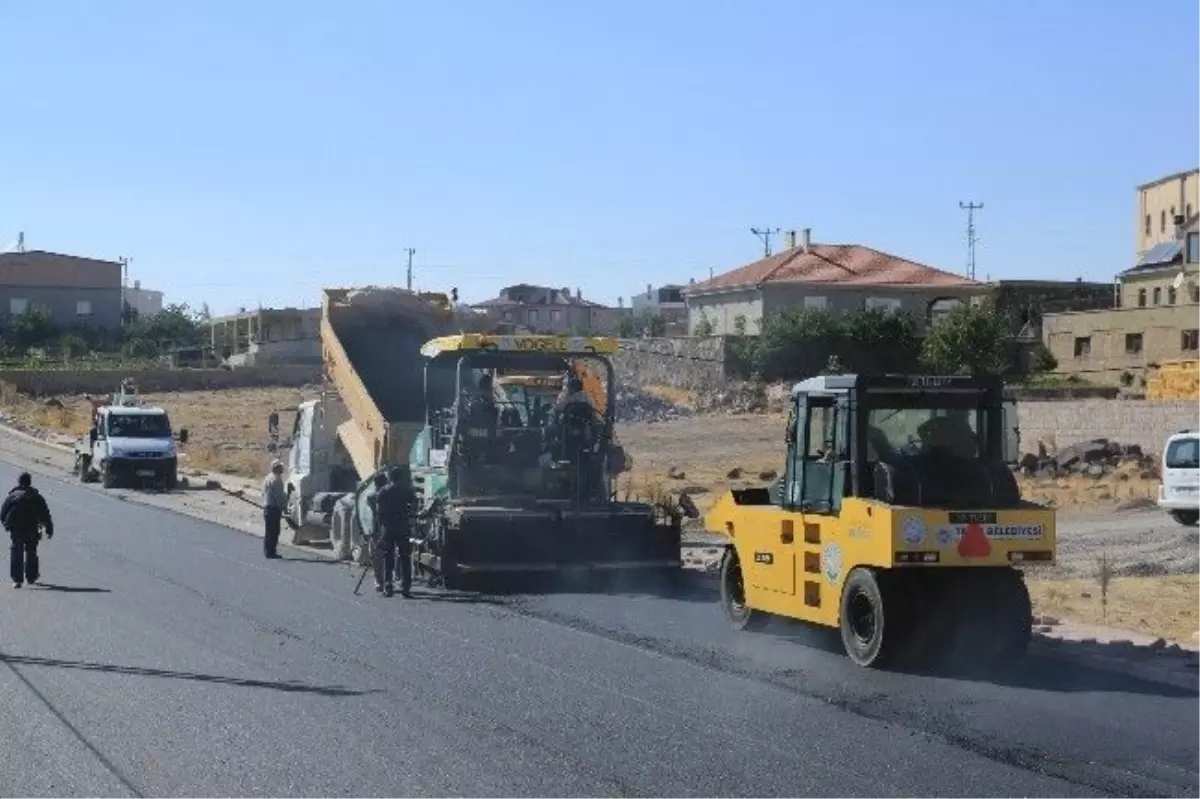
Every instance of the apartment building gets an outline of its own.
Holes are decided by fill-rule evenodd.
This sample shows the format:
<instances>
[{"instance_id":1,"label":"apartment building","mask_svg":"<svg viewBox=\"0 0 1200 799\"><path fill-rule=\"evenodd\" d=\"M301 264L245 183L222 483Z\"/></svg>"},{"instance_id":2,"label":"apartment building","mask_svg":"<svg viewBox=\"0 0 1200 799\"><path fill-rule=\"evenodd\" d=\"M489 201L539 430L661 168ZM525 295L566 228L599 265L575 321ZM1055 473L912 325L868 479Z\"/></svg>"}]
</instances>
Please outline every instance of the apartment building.
<instances>
[{"instance_id":1,"label":"apartment building","mask_svg":"<svg viewBox=\"0 0 1200 799\"><path fill-rule=\"evenodd\" d=\"M64 327L81 324L107 331L119 330L122 322L122 266L120 262L61 254L37 250L0 253L0 322L6 323L10 317L38 309L48 313L57 325Z\"/></svg>"}]
</instances>

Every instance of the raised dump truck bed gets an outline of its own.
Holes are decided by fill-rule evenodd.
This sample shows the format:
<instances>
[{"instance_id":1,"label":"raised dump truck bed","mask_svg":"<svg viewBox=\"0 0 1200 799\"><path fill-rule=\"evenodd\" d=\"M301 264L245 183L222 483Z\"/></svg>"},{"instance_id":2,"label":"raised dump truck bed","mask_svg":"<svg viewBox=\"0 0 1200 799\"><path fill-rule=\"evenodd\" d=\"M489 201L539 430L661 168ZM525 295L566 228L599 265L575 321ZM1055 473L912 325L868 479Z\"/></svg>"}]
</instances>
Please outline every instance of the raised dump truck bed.
<instances>
[{"instance_id":1,"label":"raised dump truck bed","mask_svg":"<svg viewBox=\"0 0 1200 799\"><path fill-rule=\"evenodd\" d=\"M412 441L424 422L423 358L419 350L426 339L454 328L454 316L445 295L420 295L394 288L371 288L363 289L326 289L323 299L321 328L325 378L340 397L349 417L337 427L338 436L362 480L386 463L406 462Z\"/></svg>"}]
</instances>

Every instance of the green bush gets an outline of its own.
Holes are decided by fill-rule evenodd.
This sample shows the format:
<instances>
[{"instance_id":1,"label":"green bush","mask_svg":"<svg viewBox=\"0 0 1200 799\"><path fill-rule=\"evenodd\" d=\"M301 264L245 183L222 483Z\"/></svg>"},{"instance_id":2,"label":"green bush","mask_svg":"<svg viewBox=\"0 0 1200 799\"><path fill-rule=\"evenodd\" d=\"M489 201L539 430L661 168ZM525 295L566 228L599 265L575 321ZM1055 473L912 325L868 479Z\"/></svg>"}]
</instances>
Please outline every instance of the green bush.
<instances>
[{"instance_id":1,"label":"green bush","mask_svg":"<svg viewBox=\"0 0 1200 799\"><path fill-rule=\"evenodd\" d=\"M919 344L915 323L910 315L874 310L845 313L833 313L823 309L809 309L796 307L769 314L761 322L761 334L755 337L734 337L727 344L731 369L743 375L757 371L766 381L798 379L821 373L832 363L847 371L910 371L915 367Z\"/></svg>"},{"instance_id":2,"label":"green bush","mask_svg":"<svg viewBox=\"0 0 1200 799\"><path fill-rule=\"evenodd\" d=\"M923 367L933 373L953 375L1011 374L1019 370L1013 355L1010 325L1007 316L997 311L990 303L979 306L963 305L957 306L927 332L921 348L920 361Z\"/></svg>"}]
</instances>

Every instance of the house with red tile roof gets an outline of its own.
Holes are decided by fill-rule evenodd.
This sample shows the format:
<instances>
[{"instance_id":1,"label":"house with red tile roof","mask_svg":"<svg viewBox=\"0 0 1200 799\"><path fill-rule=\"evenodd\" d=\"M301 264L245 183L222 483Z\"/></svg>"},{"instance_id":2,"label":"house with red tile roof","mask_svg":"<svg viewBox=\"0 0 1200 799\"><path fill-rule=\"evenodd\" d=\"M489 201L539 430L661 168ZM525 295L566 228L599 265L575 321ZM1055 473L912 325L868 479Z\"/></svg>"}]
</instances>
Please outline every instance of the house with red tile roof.
<instances>
[{"instance_id":1,"label":"house with red tile roof","mask_svg":"<svg viewBox=\"0 0 1200 799\"><path fill-rule=\"evenodd\" d=\"M694 334L703 320L707 320L716 336L736 333L737 318L744 317L747 332L757 332L757 321L774 312L796 306L846 312L873 308L910 312L922 326L936 314L988 291L988 285L862 245L814 243L807 229L798 245L792 232L786 249L737 269L685 287L690 332Z\"/></svg>"}]
</instances>

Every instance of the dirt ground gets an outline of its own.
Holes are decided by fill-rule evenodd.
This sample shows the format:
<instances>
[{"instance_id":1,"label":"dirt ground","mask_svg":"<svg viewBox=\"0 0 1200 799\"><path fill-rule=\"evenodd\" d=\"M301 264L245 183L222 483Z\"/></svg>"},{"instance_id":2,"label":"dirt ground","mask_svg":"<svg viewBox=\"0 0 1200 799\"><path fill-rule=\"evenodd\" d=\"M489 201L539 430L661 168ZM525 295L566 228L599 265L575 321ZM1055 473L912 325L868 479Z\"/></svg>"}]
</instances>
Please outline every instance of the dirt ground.
<instances>
[{"instance_id":1,"label":"dirt ground","mask_svg":"<svg viewBox=\"0 0 1200 799\"><path fill-rule=\"evenodd\" d=\"M1106 555L1115 575L1109 586L1107 624L1190 642L1197 631L1199 545L1195 528L1184 528L1148 506L1157 492L1157 482L1143 479L1130 467L1099 479L1081 476L1042 481L1019 476L1024 496L1039 502L1053 502L1059 509L1059 566L1047 574L1029 577L1037 612L1094 624L1103 622L1098 575L1100 558ZM624 424L617 435L632 458L632 471L618 479L618 495L647 499L686 491L703 513L731 486L767 485L783 470L783 414L705 414L665 422ZM145 400L166 408L176 429L187 428L191 439L184 449L186 463L193 468L250 478L261 477L273 455L268 449L267 416L273 408L280 411L280 432L285 438L290 432L297 403L316 396L316 389L266 388L143 395ZM28 400L0 387L0 409L22 422L57 432L81 433L87 430L89 407L83 397L61 397L52 402Z\"/></svg>"},{"instance_id":2,"label":"dirt ground","mask_svg":"<svg viewBox=\"0 0 1200 799\"><path fill-rule=\"evenodd\" d=\"M261 388L257 389L229 389L216 391L152 393L140 395L145 402L163 407L170 417L174 430L188 429L189 442L181 447L184 463L196 469L251 478L264 476L273 454L269 450L267 418L272 409L279 410L281 437L290 435L298 403L317 396L317 389ZM0 387L0 405L6 413L25 423L61 433L80 435L89 430L90 404L83 396L66 396L43 400L30 400Z\"/></svg>"}]
</instances>

